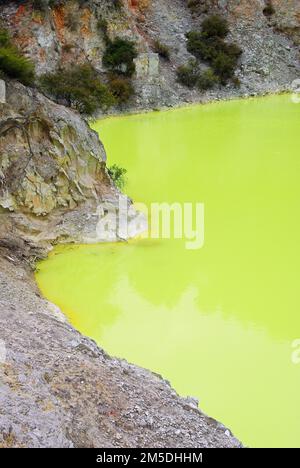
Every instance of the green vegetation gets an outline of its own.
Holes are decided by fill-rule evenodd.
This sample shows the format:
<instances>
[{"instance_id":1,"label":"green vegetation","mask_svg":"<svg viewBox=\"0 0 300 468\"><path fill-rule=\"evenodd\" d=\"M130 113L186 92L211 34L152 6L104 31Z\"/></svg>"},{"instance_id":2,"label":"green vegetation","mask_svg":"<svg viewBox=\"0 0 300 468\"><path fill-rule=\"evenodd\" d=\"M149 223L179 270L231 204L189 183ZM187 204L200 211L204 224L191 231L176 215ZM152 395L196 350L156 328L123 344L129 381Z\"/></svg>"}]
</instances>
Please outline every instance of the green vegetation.
<instances>
[{"instance_id":1,"label":"green vegetation","mask_svg":"<svg viewBox=\"0 0 300 468\"><path fill-rule=\"evenodd\" d=\"M4 28L0 28L0 74L4 77L6 76L10 78L16 79L26 85L30 85L33 84L35 75L34 70L34 64L29 60L21 54L21 53L12 43L10 37L8 33Z\"/></svg>"},{"instance_id":2,"label":"green vegetation","mask_svg":"<svg viewBox=\"0 0 300 468\"><path fill-rule=\"evenodd\" d=\"M65 70L60 70L54 73L44 75L40 80L40 89L49 96L76 109L81 113L87 115L91 115L100 108L107 108L112 105L124 103L135 93L130 79L135 71L134 59L137 57L137 53L134 42L129 40L118 37L113 40L110 39L108 33L108 24L106 18L99 18L97 24L97 28L102 35L106 44L106 49L103 58L103 63L108 71L107 75L102 84L96 72L91 65L76 66L71 69ZM48 7L54 7L66 2L66 0L34 0L33 4L34 8L42 10ZM64 20L67 28L74 32L79 28L78 18L71 10ZM122 7L122 2L118 0L111 0L111 6L118 9ZM73 49L73 44L65 44L63 47L64 52L69 52ZM88 0L76 0L82 7Z\"/></svg>"},{"instance_id":3,"label":"green vegetation","mask_svg":"<svg viewBox=\"0 0 300 468\"><path fill-rule=\"evenodd\" d=\"M197 12L199 7L202 6L203 6L202 0L187 0L187 5L188 7L191 11L193 13Z\"/></svg>"},{"instance_id":4,"label":"green vegetation","mask_svg":"<svg viewBox=\"0 0 300 468\"><path fill-rule=\"evenodd\" d=\"M177 71L177 78L180 83L185 86L189 88L193 88L196 84L199 77L198 71L197 64L195 60L191 60L187 65L183 65L178 68Z\"/></svg>"},{"instance_id":5,"label":"green vegetation","mask_svg":"<svg viewBox=\"0 0 300 468\"><path fill-rule=\"evenodd\" d=\"M210 69L209 69L198 75L200 76L198 78L196 84L199 90L207 90L213 88L217 83L218 85L219 80L215 73Z\"/></svg>"},{"instance_id":6,"label":"green vegetation","mask_svg":"<svg viewBox=\"0 0 300 468\"><path fill-rule=\"evenodd\" d=\"M109 43L108 32L108 24L106 19L102 18L100 18L97 23L97 27L98 29L103 35L106 43Z\"/></svg>"},{"instance_id":7,"label":"green vegetation","mask_svg":"<svg viewBox=\"0 0 300 468\"><path fill-rule=\"evenodd\" d=\"M154 51L159 54L159 56L168 61L170 60L170 51L167 45L163 44L159 41L158 40L154 42Z\"/></svg>"},{"instance_id":8,"label":"green vegetation","mask_svg":"<svg viewBox=\"0 0 300 468\"><path fill-rule=\"evenodd\" d=\"M199 59L208 62L212 61L221 53L225 54L234 59L238 59L242 52L240 48L237 44L233 43L228 43L224 42L221 38L214 36L211 37L205 36L201 33L192 31L193 32L187 33L187 37L188 41L187 46L189 52Z\"/></svg>"},{"instance_id":9,"label":"green vegetation","mask_svg":"<svg viewBox=\"0 0 300 468\"><path fill-rule=\"evenodd\" d=\"M203 35L207 37L222 38L224 39L228 34L229 32L229 28L226 19L217 15L211 15L204 20L202 24L202 31Z\"/></svg>"},{"instance_id":10,"label":"green vegetation","mask_svg":"<svg viewBox=\"0 0 300 468\"><path fill-rule=\"evenodd\" d=\"M109 40L103 57L103 63L106 68L115 73L131 77L135 71L135 67L134 60L137 56L137 52L135 47L135 43L132 41L118 37L112 41Z\"/></svg>"},{"instance_id":11,"label":"green vegetation","mask_svg":"<svg viewBox=\"0 0 300 468\"><path fill-rule=\"evenodd\" d=\"M98 29L102 31L106 42L106 49L103 58L103 65L109 70L108 79L108 85L111 93L117 104L122 104L129 100L134 93L134 89L130 79L135 71L135 66L134 59L138 56L134 42L118 37L111 41L108 36L107 20L100 19L98 22Z\"/></svg>"},{"instance_id":12,"label":"green vegetation","mask_svg":"<svg viewBox=\"0 0 300 468\"><path fill-rule=\"evenodd\" d=\"M77 110L84 115L93 115L98 109L106 109L115 104L115 98L109 90L107 86L100 82L97 72L90 64L80 65L75 66L71 69L60 71L50 74L43 75L40 79L40 87L43 92L60 102L65 100L69 106Z\"/></svg>"},{"instance_id":13,"label":"green vegetation","mask_svg":"<svg viewBox=\"0 0 300 468\"><path fill-rule=\"evenodd\" d=\"M227 53L220 52L212 62L212 67L215 73L220 79L222 84L225 85L228 81L234 77L234 74L236 66L236 60L232 57L226 54Z\"/></svg>"},{"instance_id":14,"label":"green vegetation","mask_svg":"<svg viewBox=\"0 0 300 468\"><path fill-rule=\"evenodd\" d=\"M187 40L187 50L198 59L202 60L207 61L212 58L212 57L216 52L216 47L214 43L215 41L209 41L205 38L201 32L192 31L186 34Z\"/></svg>"},{"instance_id":15,"label":"green vegetation","mask_svg":"<svg viewBox=\"0 0 300 468\"><path fill-rule=\"evenodd\" d=\"M117 103L120 104L127 102L134 94L134 89L132 85L130 80L128 78L120 76L114 76L114 75L109 78L108 86Z\"/></svg>"},{"instance_id":16,"label":"green vegetation","mask_svg":"<svg viewBox=\"0 0 300 468\"><path fill-rule=\"evenodd\" d=\"M124 168L118 166L118 165L115 164L110 167L108 167L108 171L109 175L117 187L121 190L123 190L126 184L126 178L127 170Z\"/></svg>"},{"instance_id":17,"label":"green vegetation","mask_svg":"<svg viewBox=\"0 0 300 468\"><path fill-rule=\"evenodd\" d=\"M108 36L107 25L106 20L100 19L98 22L98 27L104 35L106 43L106 49L103 58L103 64L110 72L108 79L108 85L111 93L117 104L122 104L129 100L134 93L134 89L130 79L135 71L135 65L134 60L137 56L137 53L134 42L118 37L111 41Z\"/></svg>"},{"instance_id":18,"label":"green vegetation","mask_svg":"<svg viewBox=\"0 0 300 468\"><path fill-rule=\"evenodd\" d=\"M192 31L187 34L187 50L194 55L197 60L204 61L211 67L210 71L206 72L195 81L200 89L208 89L219 82L223 85L227 84L229 80L234 80L239 57L243 53L238 45L233 43L228 43L224 40L229 32L227 21L223 18L216 15L213 15L206 18L203 22L201 31ZM179 76L182 73L182 67L180 67ZM179 81L183 83L179 77Z\"/></svg>"},{"instance_id":19,"label":"green vegetation","mask_svg":"<svg viewBox=\"0 0 300 468\"><path fill-rule=\"evenodd\" d=\"M266 0L266 4L264 10L263 8L263 13L266 17L270 17L276 13L275 9L273 5L272 0Z\"/></svg>"},{"instance_id":20,"label":"green vegetation","mask_svg":"<svg viewBox=\"0 0 300 468\"><path fill-rule=\"evenodd\" d=\"M195 86L200 90L204 91L212 88L219 83L219 79L216 75L212 69L208 69L203 72L199 72L198 65L196 60L192 60L186 65L182 66L177 69L177 78L180 83L185 86L189 88L194 88Z\"/></svg>"}]
</instances>

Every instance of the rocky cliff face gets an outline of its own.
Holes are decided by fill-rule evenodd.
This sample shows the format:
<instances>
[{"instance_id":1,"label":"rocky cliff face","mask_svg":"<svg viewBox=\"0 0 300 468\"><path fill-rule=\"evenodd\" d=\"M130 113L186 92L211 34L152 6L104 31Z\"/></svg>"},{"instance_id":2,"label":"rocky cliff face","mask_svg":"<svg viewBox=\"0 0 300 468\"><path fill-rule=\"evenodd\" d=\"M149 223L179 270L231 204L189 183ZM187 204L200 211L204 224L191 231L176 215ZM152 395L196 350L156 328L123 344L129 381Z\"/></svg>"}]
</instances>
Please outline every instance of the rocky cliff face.
<instances>
[{"instance_id":1,"label":"rocky cliff face","mask_svg":"<svg viewBox=\"0 0 300 468\"><path fill-rule=\"evenodd\" d=\"M276 28L280 32L286 34L292 38L294 42L298 47L299 51L300 41L300 4L298 0L273 0L274 14L271 20L271 25Z\"/></svg>"},{"instance_id":2,"label":"rocky cliff face","mask_svg":"<svg viewBox=\"0 0 300 468\"><path fill-rule=\"evenodd\" d=\"M212 99L222 99L234 96L245 96L288 89L293 80L300 75L299 60L299 50L292 40L299 32L300 28L299 13L299 4L296 0L287 2L278 0L275 5L275 12L271 17L264 14L266 2L261 0L204 0L193 2L194 8L187 8L188 1L179 0L169 1L152 0L145 15L145 21L140 25L150 45L157 38L169 46L171 53L171 62L167 63L160 59L160 71L161 81L158 87L165 102L170 101L173 105L177 101L185 102ZM241 86L237 90L229 86L222 89L201 93L188 91L180 86L176 81L174 70L180 65L187 62L191 57L186 50L186 42L185 33L190 30L199 29L202 22L206 15L214 13L221 14L228 19L230 27L230 40L237 43L243 51L237 73ZM138 99L142 101L146 98L141 91ZM171 82L171 87L165 84Z\"/></svg>"},{"instance_id":3,"label":"rocky cliff face","mask_svg":"<svg viewBox=\"0 0 300 468\"><path fill-rule=\"evenodd\" d=\"M119 36L132 39L137 43L139 55L136 60L137 70L134 82L136 90L136 98L128 105L132 109L176 105L180 103L275 91L288 88L293 80L299 76L299 39L300 23L299 2L295 0L272 0L272 14L265 13L268 0L194 0L194 8L188 8L188 0L124 0L116 3L122 6L117 8L112 0L90 0L83 3L76 0L71 0L56 7L41 12L33 9L31 1L17 2L13 1L1 9L1 16L14 34L15 41L35 63L38 74L50 71L76 63L90 62L100 73L104 71L102 60L105 44L99 21L103 19L107 21L109 38ZM176 82L176 68L188 61L191 57L187 51L185 33L199 26L206 14L215 12L220 13L229 19L231 30L231 39L239 43L244 52L242 57L238 74L242 86L238 89L228 88L202 93L188 90ZM156 40L168 46L170 53L170 61L163 60L154 51L154 44Z\"/></svg>"},{"instance_id":4,"label":"rocky cliff face","mask_svg":"<svg viewBox=\"0 0 300 468\"><path fill-rule=\"evenodd\" d=\"M1 222L0 231L2 244L14 242L21 239L29 244L47 247L51 243L60 241L93 242L104 240L99 237L96 230L101 206L109 209L110 205L117 208L119 193L108 176L106 168L106 154L98 136L78 114L49 100L34 90L17 83L7 83L5 87L5 102L0 105L0 208Z\"/></svg>"},{"instance_id":5,"label":"rocky cliff face","mask_svg":"<svg viewBox=\"0 0 300 468\"><path fill-rule=\"evenodd\" d=\"M88 199L101 197L109 188L109 181L105 171L105 162L106 156L97 136L79 116L62 106L58 106L34 91L19 84L7 83L6 103L2 105L0 110L1 126L1 139L0 143L1 161L1 206L11 211L21 211L44 217L56 209L73 209L79 204Z\"/></svg>"}]
</instances>

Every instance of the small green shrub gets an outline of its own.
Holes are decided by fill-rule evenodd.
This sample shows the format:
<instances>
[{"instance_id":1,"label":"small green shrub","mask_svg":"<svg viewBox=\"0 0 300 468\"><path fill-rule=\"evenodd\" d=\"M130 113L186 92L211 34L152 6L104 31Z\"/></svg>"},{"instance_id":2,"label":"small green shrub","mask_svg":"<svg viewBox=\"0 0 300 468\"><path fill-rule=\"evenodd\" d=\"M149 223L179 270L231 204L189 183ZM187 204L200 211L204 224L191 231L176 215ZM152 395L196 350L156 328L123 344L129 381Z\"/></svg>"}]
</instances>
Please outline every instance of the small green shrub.
<instances>
[{"instance_id":1,"label":"small green shrub","mask_svg":"<svg viewBox=\"0 0 300 468\"><path fill-rule=\"evenodd\" d=\"M108 43L109 42L108 35L108 23L106 19L102 18L100 18L97 22L97 29L103 34L105 41L106 42Z\"/></svg>"},{"instance_id":2,"label":"small green shrub","mask_svg":"<svg viewBox=\"0 0 300 468\"><path fill-rule=\"evenodd\" d=\"M190 11L195 11L200 4L201 4L201 0L188 0L187 3L188 8L192 10Z\"/></svg>"},{"instance_id":3,"label":"small green shrub","mask_svg":"<svg viewBox=\"0 0 300 468\"><path fill-rule=\"evenodd\" d=\"M202 33L196 31L192 31L186 34L187 40L187 50L198 59L206 61L212 60L215 56L217 52L217 47L215 41L212 41L204 37Z\"/></svg>"},{"instance_id":4,"label":"small green shrub","mask_svg":"<svg viewBox=\"0 0 300 468\"><path fill-rule=\"evenodd\" d=\"M131 41L117 37L114 41L109 41L106 48L103 58L103 62L104 66L115 73L122 74L129 77L132 76L135 71L135 67L134 60L137 56L137 52L135 47L135 43Z\"/></svg>"},{"instance_id":5,"label":"small green shrub","mask_svg":"<svg viewBox=\"0 0 300 468\"><path fill-rule=\"evenodd\" d=\"M188 40L187 43L187 50L197 58L206 62L210 62L216 58L219 53L223 53L234 58L238 59L242 53L241 48L237 44L233 43L226 43L221 39L216 37L212 38L208 38L203 35L203 33L192 31L186 34Z\"/></svg>"},{"instance_id":6,"label":"small green shrub","mask_svg":"<svg viewBox=\"0 0 300 468\"><path fill-rule=\"evenodd\" d=\"M170 60L170 51L167 45L161 43L160 41L156 40L154 43L154 51L159 54L159 56L163 58L168 61Z\"/></svg>"},{"instance_id":7,"label":"small green shrub","mask_svg":"<svg viewBox=\"0 0 300 468\"><path fill-rule=\"evenodd\" d=\"M218 76L222 84L226 84L228 80L233 78L235 70L238 64L238 60L243 51L241 49L237 44L224 42L224 39L228 33L228 26L226 20L218 16L210 16L202 23L202 32L194 31L187 33L187 50L199 60L201 60L207 63L212 67L214 74Z\"/></svg>"},{"instance_id":8,"label":"small green shrub","mask_svg":"<svg viewBox=\"0 0 300 468\"><path fill-rule=\"evenodd\" d=\"M224 43L223 45L223 49L219 50L222 51L227 55L231 57L236 60L242 55L242 49L237 44L233 43Z\"/></svg>"},{"instance_id":9,"label":"small green shrub","mask_svg":"<svg viewBox=\"0 0 300 468\"><path fill-rule=\"evenodd\" d=\"M63 100L71 107L86 115L93 115L98 109L106 109L115 104L115 98L109 90L107 86L101 83L95 69L91 66L87 64L85 65L79 65L75 66L71 69L60 71L50 74L43 75L40 79L40 89L48 95L55 98L59 102Z\"/></svg>"},{"instance_id":10,"label":"small green shrub","mask_svg":"<svg viewBox=\"0 0 300 468\"><path fill-rule=\"evenodd\" d=\"M5 47L10 45L10 38L7 30L4 29L0 29L0 47Z\"/></svg>"},{"instance_id":11,"label":"small green shrub","mask_svg":"<svg viewBox=\"0 0 300 468\"><path fill-rule=\"evenodd\" d=\"M6 76L10 78L16 79L26 85L30 85L33 84L35 75L34 70L34 64L30 60L23 56L19 50L12 44L8 33L5 29L1 28L0 31L0 69L2 76Z\"/></svg>"},{"instance_id":12,"label":"small green shrub","mask_svg":"<svg viewBox=\"0 0 300 468\"><path fill-rule=\"evenodd\" d=\"M185 86L189 88L193 88L196 84L199 77L196 61L192 60L187 65L183 65L177 68L177 78L178 82Z\"/></svg>"},{"instance_id":13,"label":"small green shrub","mask_svg":"<svg viewBox=\"0 0 300 468\"><path fill-rule=\"evenodd\" d=\"M111 43L110 42L108 31L108 21L104 18L100 18L97 22L97 28L98 30L102 35L107 46Z\"/></svg>"},{"instance_id":14,"label":"small green shrub","mask_svg":"<svg viewBox=\"0 0 300 468\"><path fill-rule=\"evenodd\" d=\"M108 173L111 178L115 184L118 189L123 190L126 184L126 178L127 170L124 168L118 166L118 165L115 164L110 167L106 168L108 169Z\"/></svg>"},{"instance_id":15,"label":"small green shrub","mask_svg":"<svg viewBox=\"0 0 300 468\"><path fill-rule=\"evenodd\" d=\"M109 88L117 103L120 104L127 102L134 94L134 89L129 79L126 78L121 76L112 76L109 80Z\"/></svg>"},{"instance_id":16,"label":"small green shrub","mask_svg":"<svg viewBox=\"0 0 300 468\"><path fill-rule=\"evenodd\" d=\"M212 67L215 73L215 74L219 76L222 84L227 84L228 80L233 78L234 76L235 71L236 67L236 60L228 55L224 53L220 52L217 56L213 61L212 63Z\"/></svg>"},{"instance_id":17,"label":"small green shrub","mask_svg":"<svg viewBox=\"0 0 300 468\"><path fill-rule=\"evenodd\" d=\"M229 31L228 23L227 23L226 19L218 15L211 15L204 20L202 24L202 30L203 34L207 37L217 37L223 39L228 35Z\"/></svg>"},{"instance_id":18,"label":"small green shrub","mask_svg":"<svg viewBox=\"0 0 300 468\"><path fill-rule=\"evenodd\" d=\"M216 85L218 84L219 80L219 79L211 69L208 69L199 75L197 82L197 86L199 90L203 90L204 91L210 89L211 89Z\"/></svg>"},{"instance_id":19,"label":"small green shrub","mask_svg":"<svg viewBox=\"0 0 300 468\"><path fill-rule=\"evenodd\" d=\"M263 13L266 17L270 17L276 13L276 11L273 5L271 0L267 0L265 8L263 9Z\"/></svg>"}]
</instances>

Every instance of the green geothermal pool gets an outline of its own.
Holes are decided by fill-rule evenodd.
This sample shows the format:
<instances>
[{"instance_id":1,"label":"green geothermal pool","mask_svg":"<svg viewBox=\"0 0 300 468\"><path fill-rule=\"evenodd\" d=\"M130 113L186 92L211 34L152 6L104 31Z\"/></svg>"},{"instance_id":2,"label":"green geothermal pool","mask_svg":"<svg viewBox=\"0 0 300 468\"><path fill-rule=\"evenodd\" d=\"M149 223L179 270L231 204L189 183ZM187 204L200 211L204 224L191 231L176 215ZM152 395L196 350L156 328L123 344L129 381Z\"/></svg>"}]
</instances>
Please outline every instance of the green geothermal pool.
<instances>
[{"instance_id":1,"label":"green geothermal pool","mask_svg":"<svg viewBox=\"0 0 300 468\"><path fill-rule=\"evenodd\" d=\"M59 247L40 265L37 280L43 294L62 309L75 327L98 342L107 352L162 374L180 394L198 397L202 410L227 425L244 444L250 446L300 446L300 367L291 343L300 338L300 226L299 213L300 191L300 106L292 102L290 96L285 95L198 106L184 109L123 117L115 117L97 122L95 126L107 150L109 165L115 163L128 169L127 194L138 202L205 203L205 244L200 250L187 250L184 239L135 239L127 243Z\"/></svg>"}]
</instances>

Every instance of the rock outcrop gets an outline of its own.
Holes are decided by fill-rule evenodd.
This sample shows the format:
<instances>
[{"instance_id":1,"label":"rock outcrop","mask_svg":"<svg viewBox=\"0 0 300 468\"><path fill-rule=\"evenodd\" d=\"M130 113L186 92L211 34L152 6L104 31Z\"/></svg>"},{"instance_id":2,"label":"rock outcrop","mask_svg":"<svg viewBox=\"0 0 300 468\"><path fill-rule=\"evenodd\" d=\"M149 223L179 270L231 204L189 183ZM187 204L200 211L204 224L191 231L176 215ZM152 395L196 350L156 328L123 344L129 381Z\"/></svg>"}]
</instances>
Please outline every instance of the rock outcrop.
<instances>
[{"instance_id":1,"label":"rock outcrop","mask_svg":"<svg viewBox=\"0 0 300 468\"><path fill-rule=\"evenodd\" d=\"M58 106L34 91L19 84L8 83L6 103L1 107L0 114L1 124L0 131L1 139L0 143L1 165L1 206L11 211L22 211L38 216L47 216L56 209L73 209L79 204L88 199L102 197L111 186L105 172L105 152L97 136L79 116L62 106Z\"/></svg>"},{"instance_id":2,"label":"rock outcrop","mask_svg":"<svg viewBox=\"0 0 300 468\"><path fill-rule=\"evenodd\" d=\"M0 104L5 104L6 102L6 84L4 80L0 80Z\"/></svg>"},{"instance_id":3,"label":"rock outcrop","mask_svg":"<svg viewBox=\"0 0 300 468\"><path fill-rule=\"evenodd\" d=\"M98 136L78 114L49 100L34 90L17 83L7 82L5 104L0 104L0 190L1 240L2 244L18 239L26 242L31 245L47 248L54 242L92 242L107 240L100 236L97 227L101 212L101 207L118 209L119 193L108 176L106 168L106 154Z\"/></svg>"},{"instance_id":4,"label":"rock outcrop","mask_svg":"<svg viewBox=\"0 0 300 468\"><path fill-rule=\"evenodd\" d=\"M280 32L286 34L292 38L294 42L299 48L300 44L300 4L298 0L272 0L274 12L270 20L271 24Z\"/></svg>"}]
</instances>

